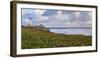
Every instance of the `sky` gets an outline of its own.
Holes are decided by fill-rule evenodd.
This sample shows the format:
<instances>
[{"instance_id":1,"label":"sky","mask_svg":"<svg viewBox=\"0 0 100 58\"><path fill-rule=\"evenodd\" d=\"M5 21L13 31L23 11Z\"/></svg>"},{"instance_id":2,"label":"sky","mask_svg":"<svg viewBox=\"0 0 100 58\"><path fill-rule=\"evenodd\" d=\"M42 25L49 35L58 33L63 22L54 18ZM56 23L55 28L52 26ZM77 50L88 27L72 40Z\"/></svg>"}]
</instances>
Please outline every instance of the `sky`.
<instances>
[{"instance_id":1,"label":"sky","mask_svg":"<svg viewBox=\"0 0 100 58\"><path fill-rule=\"evenodd\" d=\"M92 27L92 17L91 19L92 12L90 11L79 11L75 10L77 11L73 10L75 11L71 10L62 10L48 9L38 9L26 8L22 8L22 17L21 15L22 19L22 25L27 25L29 22L30 17L32 20L33 27L35 25L43 24L45 27Z\"/></svg>"},{"instance_id":2,"label":"sky","mask_svg":"<svg viewBox=\"0 0 100 58\"><path fill-rule=\"evenodd\" d=\"M49 28L55 28L55 27L59 28L74 27L92 27L92 12L90 11L85 11L71 10L62 10L48 9L40 9L26 8L22 8L22 13L21 11L22 15L21 17L22 17L21 21L22 19L21 23L22 21L22 25L26 25L29 24L30 19L30 17L32 21L32 25L34 26L38 25L37 26L41 24L46 27ZM92 29L50 29L50 32L53 32L63 34L79 34L87 36L87 35L91 36L92 34Z\"/></svg>"}]
</instances>

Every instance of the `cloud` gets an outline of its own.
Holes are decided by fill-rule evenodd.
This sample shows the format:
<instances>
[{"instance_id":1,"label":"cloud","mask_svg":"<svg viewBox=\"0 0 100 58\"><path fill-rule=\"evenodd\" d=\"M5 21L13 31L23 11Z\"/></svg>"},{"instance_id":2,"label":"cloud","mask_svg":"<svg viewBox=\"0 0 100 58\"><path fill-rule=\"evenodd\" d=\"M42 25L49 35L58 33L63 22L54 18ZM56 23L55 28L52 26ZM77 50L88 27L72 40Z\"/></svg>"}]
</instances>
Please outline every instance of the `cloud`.
<instances>
[{"instance_id":1,"label":"cloud","mask_svg":"<svg viewBox=\"0 0 100 58\"><path fill-rule=\"evenodd\" d=\"M43 24L47 27L91 27L92 25L92 24L90 20L86 20L88 19L88 16L85 14L79 14L82 12L71 12L71 14L67 13L63 13L62 11L57 11L57 13L53 15L49 15L48 18L49 19L45 22L41 24ZM81 17L82 16L84 17L82 19L85 19L83 20L81 20ZM46 22L47 22L47 23L46 24Z\"/></svg>"},{"instance_id":2,"label":"cloud","mask_svg":"<svg viewBox=\"0 0 100 58\"><path fill-rule=\"evenodd\" d=\"M77 17L79 17L80 13L81 12L74 12Z\"/></svg>"},{"instance_id":3,"label":"cloud","mask_svg":"<svg viewBox=\"0 0 100 58\"><path fill-rule=\"evenodd\" d=\"M48 9L44 12L43 16L49 16L57 14L57 10L52 10Z\"/></svg>"},{"instance_id":4,"label":"cloud","mask_svg":"<svg viewBox=\"0 0 100 58\"><path fill-rule=\"evenodd\" d=\"M58 16L59 15L62 15L64 13L61 11L57 11Z\"/></svg>"},{"instance_id":5,"label":"cloud","mask_svg":"<svg viewBox=\"0 0 100 58\"><path fill-rule=\"evenodd\" d=\"M42 21L48 19L48 17L46 16L42 16L42 13L43 15L46 10L33 10L36 12L34 13L37 18L38 21Z\"/></svg>"},{"instance_id":6,"label":"cloud","mask_svg":"<svg viewBox=\"0 0 100 58\"><path fill-rule=\"evenodd\" d=\"M33 21L42 21L48 19L48 17L44 16L41 15L44 14L44 13L46 10L35 10L35 9L30 10L30 9L27 9L27 10L25 9L25 10L24 9L22 13L23 13L22 18L24 20L24 19L29 19L29 18L32 18ZM27 11L27 12L24 12L24 11ZM28 10L29 10L29 11Z\"/></svg>"},{"instance_id":7,"label":"cloud","mask_svg":"<svg viewBox=\"0 0 100 58\"><path fill-rule=\"evenodd\" d=\"M25 19L24 20L23 19L21 23L23 24L21 25L27 25L29 23L29 19Z\"/></svg>"},{"instance_id":8,"label":"cloud","mask_svg":"<svg viewBox=\"0 0 100 58\"><path fill-rule=\"evenodd\" d=\"M56 14L49 17L49 20L52 20L48 22L48 23L46 24L47 27L92 27L92 22L91 22L91 19L87 19L90 18L86 14L82 14L80 15L81 12L73 12L72 14L68 14L66 13L66 14L65 13L60 16L58 16L58 14ZM81 19L81 16L82 16L82 19ZM59 14L61 14L60 12ZM72 21L72 20L74 20ZM58 16L58 17L57 16ZM44 25L45 25L45 24Z\"/></svg>"},{"instance_id":9,"label":"cloud","mask_svg":"<svg viewBox=\"0 0 100 58\"><path fill-rule=\"evenodd\" d=\"M22 10L22 15L29 13L31 13L35 10L32 9L24 8L20 9Z\"/></svg>"},{"instance_id":10,"label":"cloud","mask_svg":"<svg viewBox=\"0 0 100 58\"><path fill-rule=\"evenodd\" d=\"M47 10L34 10L35 12L36 13L41 15L45 13L44 12Z\"/></svg>"},{"instance_id":11,"label":"cloud","mask_svg":"<svg viewBox=\"0 0 100 58\"><path fill-rule=\"evenodd\" d=\"M72 10L69 11L65 10L67 11L63 10L65 11L61 10L47 10L49 9L45 10L43 10L39 9L41 10L35 9L33 9L29 11L27 10L29 12L24 12L25 10L23 12L24 14L22 17L22 21L26 20L24 19L29 19L31 17L34 25L35 24L42 24L46 26L47 27L91 27L92 25L92 23L91 12L89 12L83 11L85 12L79 11L70 11Z\"/></svg>"},{"instance_id":12,"label":"cloud","mask_svg":"<svg viewBox=\"0 0 100 58\"><path fill-rule=\"evenodd\" d=\"M77 20L79 18L80 14L80 12L75 12L73 13L75 17L73 18Z\"/></svg>"},{"instance_id":13,"label":"cloud","mask_svg":"<svg viewBox=\"0 0 100 58\"><path fill-rule=\"evenodd\" d=\"M63 16L63 12L61 11L56 11L58 12L51 17L55 17L56 20L57 18L57 20L61 18Z\"/></svg>"}]
</instances>

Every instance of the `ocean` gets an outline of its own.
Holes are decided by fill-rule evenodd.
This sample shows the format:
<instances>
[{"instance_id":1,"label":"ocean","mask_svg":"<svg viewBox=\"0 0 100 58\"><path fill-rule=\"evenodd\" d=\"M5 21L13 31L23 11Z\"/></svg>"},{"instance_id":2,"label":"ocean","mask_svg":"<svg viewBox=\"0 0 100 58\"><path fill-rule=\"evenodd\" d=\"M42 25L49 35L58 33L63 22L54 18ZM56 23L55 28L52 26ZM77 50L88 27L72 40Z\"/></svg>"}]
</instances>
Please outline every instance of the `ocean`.
<instances>
[{"instance_id":1,"label":"ocean","mask_svg":"<svg viewBox=\"0 0 100 58\"><path fill-rule=\"evenodd\" d=\"M52 32L61 34L65 34L74 35L72 34L77 35L83 35L88 36L92 36L92 29L49 29L51 33Z\"/></svg>"}]
</instances>

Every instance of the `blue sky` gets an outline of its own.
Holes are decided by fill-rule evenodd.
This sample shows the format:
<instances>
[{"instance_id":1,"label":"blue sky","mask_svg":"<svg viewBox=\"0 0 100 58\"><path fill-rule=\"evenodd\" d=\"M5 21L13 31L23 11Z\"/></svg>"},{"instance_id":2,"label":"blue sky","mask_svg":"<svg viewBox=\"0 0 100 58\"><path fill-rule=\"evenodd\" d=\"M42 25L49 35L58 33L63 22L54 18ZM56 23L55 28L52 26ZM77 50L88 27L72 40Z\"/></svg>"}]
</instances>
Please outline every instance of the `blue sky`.
<instances>
[{"instance_id":1,"label":"blue sky","mask_svg":"<svg viewBox=\"0 0 100 58\"><path fill-rule=\"evenodd\" d=\"M32 18L33 25L37 25L42 24L47 27L91 27L92 25L92 17L91 19L92 12L86 11L79 11L65 10L57 10L43 9L27 9L23 8L22 11L22 25L27 25L29 22L29 18Z\"/></svg>"},{"instance_id":2,"label":"blue sky","mask_svg":"<svg viewBox=\"0 0 100 58\"><path fill-rule=\"evenodd\" d=\"M22 17L21 15L22 19L22 25L27 25L29 22L30 17L32 20L33 27L35 25L40 25L40 24L44 25L44 26L49 28L52 27L58 27L62 28L65 27L63 28L68 27L92 27L92 19L91 15L92 17L92 12L90 11L80 11L66 10L60 10L46 9L27 9L23 8L22 11ZM76 29L78 30L74 29L75 30L70 29L68 30L64 29L62 30L52 29L49 31L57 33L70 34L81 34L88 35L92 35L92 29L87 29L89 30L83 29Z\"/></svg>"}]
</instances>

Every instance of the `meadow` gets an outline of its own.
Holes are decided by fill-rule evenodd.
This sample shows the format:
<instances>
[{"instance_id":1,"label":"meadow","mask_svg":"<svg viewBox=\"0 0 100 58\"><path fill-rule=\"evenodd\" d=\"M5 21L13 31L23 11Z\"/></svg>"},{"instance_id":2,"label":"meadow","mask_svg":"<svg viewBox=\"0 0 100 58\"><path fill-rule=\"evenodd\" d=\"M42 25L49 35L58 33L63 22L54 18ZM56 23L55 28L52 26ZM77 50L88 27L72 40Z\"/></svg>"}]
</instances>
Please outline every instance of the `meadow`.
<instances>
[{"instance_id":1,"label":"meadow","mask_svg":"<svg viewBox=\"0 0 100 58\"><path fill-rule=\"evenodd\" d=\"M51 32L44 31L31 27L22 27L21 35L22 39L20 40L22 40L21 44L21 48L23 49L27 49L40 48L48 48L63 47L73 47L76 46L74 47L79 46L91 46L92 44L92 36L77 35L69 35L65 34L67 35L63 34L59 34Z\"/></svg>"}]
</instances>

